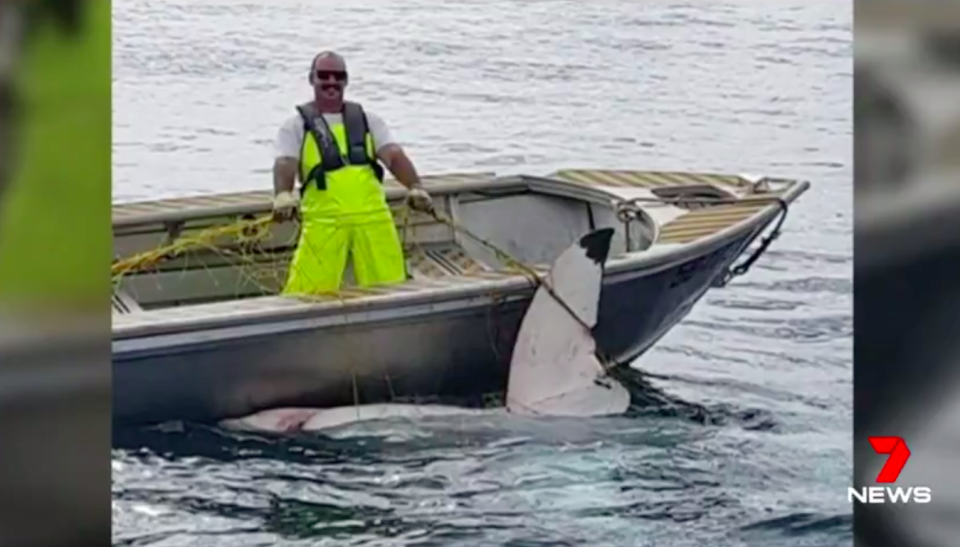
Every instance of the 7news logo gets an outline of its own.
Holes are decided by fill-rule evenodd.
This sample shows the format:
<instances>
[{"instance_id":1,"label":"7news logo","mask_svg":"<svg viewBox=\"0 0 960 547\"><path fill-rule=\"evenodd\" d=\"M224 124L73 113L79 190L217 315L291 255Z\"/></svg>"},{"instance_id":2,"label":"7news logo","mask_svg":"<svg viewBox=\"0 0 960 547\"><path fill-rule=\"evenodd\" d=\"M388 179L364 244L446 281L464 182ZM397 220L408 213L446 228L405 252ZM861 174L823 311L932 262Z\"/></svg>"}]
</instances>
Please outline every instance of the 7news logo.
<instances>
[{"instance_id":1,"label":"7news logo","mask_svg":"<svg viewBox=\"0 0 960 547\"><path fill-rule=\"evenodd\" d=\"M924 504L932 502L932 489L928 486L895 487L891 486L872 486L859 488L848 487L848 500L851 504L854 500L868 504L899 503L919 503ZM910 451L902 437L890 436L868 437L871 446L876 453L890 455L877 477L876 482L886 484L895 483L911 455Z\"/></svg>"}]
</instances>

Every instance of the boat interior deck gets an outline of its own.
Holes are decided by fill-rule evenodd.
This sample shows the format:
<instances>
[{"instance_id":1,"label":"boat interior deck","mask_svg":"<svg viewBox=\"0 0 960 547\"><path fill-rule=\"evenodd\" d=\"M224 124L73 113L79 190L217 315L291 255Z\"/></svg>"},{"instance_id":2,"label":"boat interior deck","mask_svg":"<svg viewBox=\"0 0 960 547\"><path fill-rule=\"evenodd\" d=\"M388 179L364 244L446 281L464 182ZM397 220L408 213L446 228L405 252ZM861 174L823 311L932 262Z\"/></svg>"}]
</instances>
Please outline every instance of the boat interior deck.
<instances>
[{"instance_id":1,"label":"boat interior deck","mask_svg":"<svg viewBox=\"0 0 960 547\"><path fill-rule=\"evenodd\" d=\"M775 206L775 198L796 189L797 181L765 179L761 181L731 175L600 170L563 170L544 177L497 178L493 173L459 173L424 177L424 183L432 192L439 210L473 233L541 272L575 239L592 228L615 226L614 260L672 246L689 244L744 223ZM148 270L124 274L117 282L113 299L115 324L161 320L162 316L179 317L189 313L233 313L262 306L289 306L292 299L272 298L281 290L300 229L296 223L270 224L263 234L250 233L226 236L210 244L160 261ZM493 253L462 232L423 213L413 213L401 207L404 192L395 181L387 180L388 195L407 255L409 282L383 289L357 289L348 268L343 292L328 299L332 302L489 281L523 274L511 269ZM146 252L213 227L227 225L269 213L272 195L270 190L120 204L113 206L114 252L118 259ZM636 198L642 200L637 218L626 224L617 218L614 201ZM682 199L721 198L727 202L716 205Z\"/></svg>"}]
</instances>

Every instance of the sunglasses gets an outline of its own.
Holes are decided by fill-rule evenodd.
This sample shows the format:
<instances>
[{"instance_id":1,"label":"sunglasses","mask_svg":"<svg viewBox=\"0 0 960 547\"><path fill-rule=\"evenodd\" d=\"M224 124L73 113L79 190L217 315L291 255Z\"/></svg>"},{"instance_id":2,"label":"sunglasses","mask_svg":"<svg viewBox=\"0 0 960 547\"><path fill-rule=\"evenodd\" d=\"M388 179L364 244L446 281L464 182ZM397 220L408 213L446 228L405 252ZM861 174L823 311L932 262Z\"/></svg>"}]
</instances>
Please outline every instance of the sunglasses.
<instances>
[{"instance_id":1,"label":"sunglasses","mask_svg":"<svg viewBox=\"0 0 960 547\"><path fill-rule=\"evenodd\" d=\"M347 73L344 71L320 70L315 70L314 73L315 78L319 81L325 81L331 78L344 83L347 79Z\"/></svg>"}]
</instances>

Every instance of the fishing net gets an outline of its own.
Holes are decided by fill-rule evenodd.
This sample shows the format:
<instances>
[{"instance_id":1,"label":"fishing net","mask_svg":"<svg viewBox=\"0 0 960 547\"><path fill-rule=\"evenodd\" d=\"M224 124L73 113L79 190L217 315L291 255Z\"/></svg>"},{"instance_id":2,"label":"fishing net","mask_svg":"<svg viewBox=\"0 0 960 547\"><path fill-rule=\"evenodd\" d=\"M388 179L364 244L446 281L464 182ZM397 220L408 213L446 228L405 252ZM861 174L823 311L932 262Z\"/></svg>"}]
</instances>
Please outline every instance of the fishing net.
<instances>
[{"instance_id":1,"label":"fishing net","mask_svg":"<svg viewBox=\"0 0 960 547\"><path fill-rule=\"evenodd\" d=\"M195 274L192 283L222 284L225 278L232 282L237 289L232 295L222 286L217 289L217 299L225 300L278 293L287 278L290 259L296 245L302 244L296 224L275 222L270 214L191 230L153 248L115 259L111 269L114 287L118 289L127 277L143 274L205 272L211 277L207 281L198 281ZM510 270L525 275L535 283L539 283L539 274L532 268L515 259L483 238L478 237L446 215L436 210L420 215L405 205L395 209L393 213L397 220L399 236L406 257L424 254L425 249L415 231L426 223L441 223L485 246ZM296 295L300 298L340 298L354 295L358 288L347 285L340 290ZM324 255L323 249L314 248L313 255L320 261ZM175 286L156 289L179 292ZM184 283L184 275L179 280L175 277L173 283Z\"/></svg>"},{"instance_id":2,"label":"fishing net","mask_svg":"<svg viewBox=\"0 0 960 547\"><path fill-rule=\"evenodd\" d=\"M171 242L128 256L119 258L112 263L111 272L114 286L119 287L128 276L175 271L176 268L195 271L206 269L209 273L214 268L230 267L246 280L262 288L265 293L278 284L280 271L275 267L276 257L273 249L264 248L263 244L271 237L276 224L270 215L257 218L240 220L232 223L210 227L185 236L175 237ZM287 244L295 245L295 234Z\"/></svg>"},{"instance_id":3,"label":"fishing net","mask_svg":"<svg viewBox=\"0 0 960 547\"><path fill-rule=\"evenodd\" d=\"M202 302L204 293L212 300L234 300L247 297L277 294L286 282L293 253L297 245L310 245L299 238L299 224L295 222L277 223L270 214L214 224L169 227L164 242L149 248L118 257L112 265L111 273L115 291L125 285L140 300L159 305L178 305ZM408 208L404 205L394 211L405 256L424 249L411 234L416 227ZM298 299L340 298L352 295L358 290L347 281L340 291L318 291L308 294L297 294ZM323 261L325 249L313 247L309 249L317 261ZM137 235L124 235L120 238L133 239ZM133 246L143 249L144 244Z\"/></svg>"}]
</instances>

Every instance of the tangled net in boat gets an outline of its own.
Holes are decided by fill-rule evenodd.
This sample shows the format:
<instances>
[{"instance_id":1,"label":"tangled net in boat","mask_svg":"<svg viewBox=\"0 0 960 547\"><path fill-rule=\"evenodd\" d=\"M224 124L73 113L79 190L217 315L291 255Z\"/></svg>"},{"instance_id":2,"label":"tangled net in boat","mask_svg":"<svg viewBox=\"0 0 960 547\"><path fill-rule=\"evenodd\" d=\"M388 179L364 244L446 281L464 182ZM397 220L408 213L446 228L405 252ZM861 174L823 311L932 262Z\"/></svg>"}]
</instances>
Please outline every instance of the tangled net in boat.
<instances>
[{"instance_id":1,"label":"tangled net in boat","mask_svg":"<svg viewBox=\"0 0 960 547\"><path fill-rule=\"evenodd\" d=\"M215 269L228 267L236 271L249 292L251 285L264 294L276 293L286 279L288 262L299 237L299 228L295 223L278 224L270 214L259 217L253 217L193 231L189 234L171 237L171 241L148 250L116 259L112 265L111 273L114 286L118 286L125 277L148 273L207 270L212 276ZM409 216L404 208L400 210L403 219L401 240L405 240L406 228L409 223ZM284 238L282 232L288 232L288 237Z\"/></svg>"},{"instance_id":2,"label":"tangled net in boat","mask_svg":"<svg viewBox=\"0 0 960 547\"><path fill-rule=\"evenodd\" d=\"M217 241L225 237L233 237L239 242L255 241L273 221L271 217L264 217L251 221L247 220L239 221L235 223L203 230L192 236L176 238L174 242L128 257L117 260L113 263L111 272L115 281L119 281L124 275L135 273L139 273L152 269L161 262L182 256L189 252L199 249L219 250ZM256 235L250 236L251 228Z\"/></svg>"},{"instance_id":3,"label":"tangled net in boat","mask_svg":"<svg viewBox=\"0 0 960 547\"><path fill-rule=\"evenodd\" d=\"M182 273L204 269L212 275L209 282L217 284L212 272L228 267L237 272L235 283L243 288L243 293L276 294L285 282L290 257L297 242L299 231L297 225L276 223L270 215L239 220L228 224L212 226L173 238L170 242L149 250L118 259L113 263L111 272L115 287L127 276L146 273L176 272L178 266ZM443 223L487 248L510 269L528 277L536 284L540 280L537 272L440 212L434 210L429 221ZM417 239L408 236L417 226L408 207L404 206L396 210L401 241L407 256L417 250L422 251ZM296 295L303 298L344 296L345 290L328 293ZM243 297L239 290L237 295L221 294L221 297ZM287 237L283 237L282 231L288 232ZM318 259L323 253L316 252Z\"/></svg>"},{"instance_id":4,"label":"tangled net in boat","mask_svg":"<svg viewBox=\"0 0 960 547\"><path fill-rule=\"evenodd\" d=\"M189 274L194 276L191 283L214 287L221 298L240 297L252 294L269 294L278 292L285 278L287 266L275 249L293 248L298 230L289 228L291 241L276 241L275 223L271 214L190 231L154 248L115 260L111 268L112 282L116 288L127 278L147 274L174 274L174 283L158 278L150 281L151 289L172 294L181 292L177 285L185 284ZM224 292L224 271L236 286L235 294ZM265 244L272 239L270 246Z\"/></svg>"}]
</instances>

